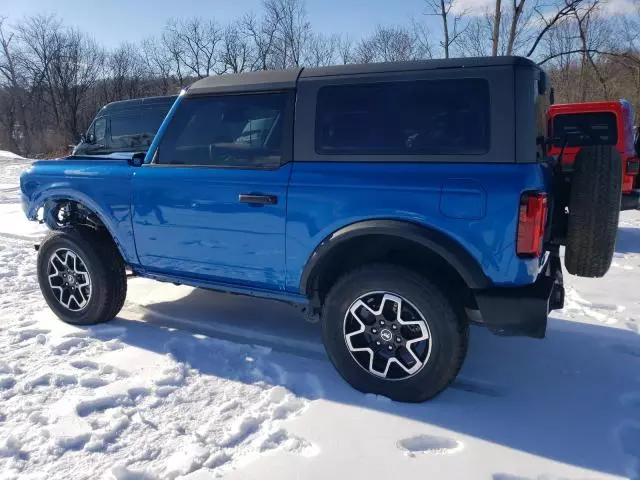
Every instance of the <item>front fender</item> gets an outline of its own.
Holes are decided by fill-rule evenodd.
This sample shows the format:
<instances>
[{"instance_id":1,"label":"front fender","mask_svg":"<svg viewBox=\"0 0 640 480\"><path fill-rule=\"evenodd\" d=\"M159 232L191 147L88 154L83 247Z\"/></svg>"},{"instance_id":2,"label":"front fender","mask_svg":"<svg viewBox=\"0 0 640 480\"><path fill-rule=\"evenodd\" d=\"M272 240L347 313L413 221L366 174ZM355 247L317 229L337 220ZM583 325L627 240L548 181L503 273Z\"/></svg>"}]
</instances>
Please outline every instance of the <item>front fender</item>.
<instances>
[{"instance_id":1,"label":"front fender","mask_svg":"<svg viewBox=\"0 0 640 480\"><path fill-rule=\"evenodd\" d=\"M131 212L130 169L113 161L108 163L96 161L91 165L84 164L82 168L70 169L72 162L62 160L38 162L22 174L20 182L21 186L23 210L29 220L35 220L41 207L45 207L47 203L59 200L70 200L80 203L93 212L104 225L114 240L125 262L132 264L138 264L131 224Z\"/></svg>"}]
</instances>

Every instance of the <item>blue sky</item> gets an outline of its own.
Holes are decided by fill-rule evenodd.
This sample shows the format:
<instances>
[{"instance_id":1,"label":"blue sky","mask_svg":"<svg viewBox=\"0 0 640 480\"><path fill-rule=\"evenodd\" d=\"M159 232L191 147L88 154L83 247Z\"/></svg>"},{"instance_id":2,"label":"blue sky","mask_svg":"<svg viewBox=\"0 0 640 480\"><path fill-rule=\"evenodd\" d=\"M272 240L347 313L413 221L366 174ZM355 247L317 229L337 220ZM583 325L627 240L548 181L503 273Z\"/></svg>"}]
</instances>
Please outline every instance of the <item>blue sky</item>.
<instances>
[{"instance_id":1,"label":"blue sky","mask_svg":"<svg viewBox=\"0 0 640 480\"><path fill-rule=\"evenodd\" d=\"M0 16L8 16L11 23L16 22L25 15L54 13L67 25L80 27L106 46L112 47L124 41L136 41L159 34L168 18L184 18L196 15L217 20L221 23L225 23L250 11L259 11L261 0L108 0L104 1L86 0L0 0ZM419 17L424 21L433 21L422 15L426 7L424 0L307 0L306 4L309 18L315 31L327 33L345 32L355 38L371 32L377 24L407 24L412 17Z\"/></svg>"}]
</instances>

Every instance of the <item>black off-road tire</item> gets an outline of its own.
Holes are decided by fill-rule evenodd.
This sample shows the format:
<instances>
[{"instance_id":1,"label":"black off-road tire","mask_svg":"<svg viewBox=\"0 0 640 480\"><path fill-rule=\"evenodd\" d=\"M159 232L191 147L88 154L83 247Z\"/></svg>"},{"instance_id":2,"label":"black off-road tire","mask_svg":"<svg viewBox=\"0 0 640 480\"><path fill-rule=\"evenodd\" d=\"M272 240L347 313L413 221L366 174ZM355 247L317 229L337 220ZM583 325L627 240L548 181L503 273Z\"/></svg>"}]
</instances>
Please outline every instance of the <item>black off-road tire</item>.
<instances>
[{"instance_id":1,"label":"black off-road tire","mask_svg":"<svg viewBox=\"0 0 640 480\"><path fill-rule=\"evenodd\" d=\"M63 229L50 232L41 244L38 251L37 272L40 288L47 303L54 313L64 322L76 325L92 325L112 320L121 310L125 302L127 291L127 282L124 261L109 235L83 228L68 227ZM60 249L67 249L78 255L85 264L91 280L91 294L86 306L81 311L71 311L60 303L49 283L49 262L52 255Z\"/></svg>"},{"instance_id":2,"label":"black off-road tire","mask_svg":"<svg viewBox=\"0 0 640 480\"><path fill-rule=\"evenodd\" d=\"M565 260L565 267L570 274L585 277L603 277L610 267L615 248L621 200L622 178L622 166L620 154L610 146L597 145L599 146L583 147L576 156L572 178Z\"/></svg>"},{"instance_id":3,"label":"black off-road tire","mask_svg":"<svg viewBox=\"0 0 640 480\"><path fill-rule=\"evenodd\" d=\"M422 402L432 398L449 386L459 372L467 352L469 333L468 321L458 314L442 291L426 278L407 269L393 265L380 264L361 267L346 274L337 281L329 293L323 306L322 319L323 339L329 358L340 374L349 384L361 392L380 394L397 401L410 402ZM412 304L426 320L430 333L431 349L429 357L420 371L405 379L387 379L378 377L363 368L352 356L347 346L344 329L345 315L352 304L361 296L373 291L391 293L402 297Z\"/></svg>"}]
</instances>

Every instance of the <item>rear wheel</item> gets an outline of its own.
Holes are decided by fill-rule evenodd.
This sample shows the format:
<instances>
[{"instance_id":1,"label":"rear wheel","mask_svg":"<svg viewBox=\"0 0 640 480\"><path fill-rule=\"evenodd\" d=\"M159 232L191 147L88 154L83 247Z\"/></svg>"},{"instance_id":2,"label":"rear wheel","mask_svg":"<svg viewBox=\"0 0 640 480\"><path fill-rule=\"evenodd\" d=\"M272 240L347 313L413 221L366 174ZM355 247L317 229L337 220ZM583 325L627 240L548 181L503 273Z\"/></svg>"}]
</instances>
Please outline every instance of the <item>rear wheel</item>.
<instances>
[{"instance_id":1,"label":"rear wheel","mask_svg":"<svg viewBox=\"0 0 640 480\"><path fill-rule=\"evenodd\" d=\"M572 178L565 261L566 270L572 274L585 277L601 277L605 275L611 264L615 247L621 201L622 177L622 165L619 153L610 146L597 145L599 146L583 147L577 155Z\"/></svg>"},{"instance_id":2,"label":"rear wheel","mask_svg":"<svg viewBox=\"0 0 640 480\"><path fill-rule=\"evenodd\" d=\"M324 343L331 361L346 381L360 391L381 394L398 401L419 402L432 398L448 386L458 373L466 353L468 337L468 323L460 318L441 291L425 278L406 269L391 265L371 265L354 270L340 279L331 290L324 305L322 323Z\"/></svg>"},{"instance_id":3,"label":"rear wheel","mask_svg":"<svg viewBox=\"0 0 640 480\"><path fill-rule=\"evenodd\" d=\"M39 284L44 297L49 306L60 319L68 323L80 325L89 325L103 322L113 319L123 306L126 296L127 284L124 263L111 239L107 236L86 229L64 228L64 230L51 231L39 247L37 267Z\"/></svg>"}]
</instances>

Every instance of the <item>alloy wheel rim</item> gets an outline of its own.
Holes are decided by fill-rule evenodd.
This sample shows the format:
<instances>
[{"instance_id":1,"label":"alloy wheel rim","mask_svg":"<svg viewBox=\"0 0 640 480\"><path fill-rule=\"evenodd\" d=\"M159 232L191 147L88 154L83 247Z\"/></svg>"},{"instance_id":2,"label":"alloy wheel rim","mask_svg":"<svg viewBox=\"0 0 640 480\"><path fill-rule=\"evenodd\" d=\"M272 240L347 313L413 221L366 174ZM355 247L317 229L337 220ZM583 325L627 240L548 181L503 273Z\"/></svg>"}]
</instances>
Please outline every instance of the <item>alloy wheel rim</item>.
<instances>
[{"instance_id":1,"label":"alloy wheel rim","mask_svg":"<svg viewBox=\"0 0 640 480\"><path fill-rule=\"evenodd\" d=\"M357 298L348 309L344 317L343 330L346 345L352 357L361 368L374 376L388 380L405 380L415 375L422 370L429 360L432 344L431 334L428 323L420 311L408 300L394 293L382 291L367 292Z\"/></svg>"},{"instance_id":2,"label":"alloy wheel rim","mask_svg":"<svg viewBox=\"0 0 640 480\"><path fill-rule=\"evenodd\" d=\"M92 293L92 288L91 277L84 261L76 252L66 248L62 248L57 250L49 257L48 268L48 282L51 290L58 303L68 310L74 312L78 312L84 310L89 303Z\"/></svg>"}]
</instances>

